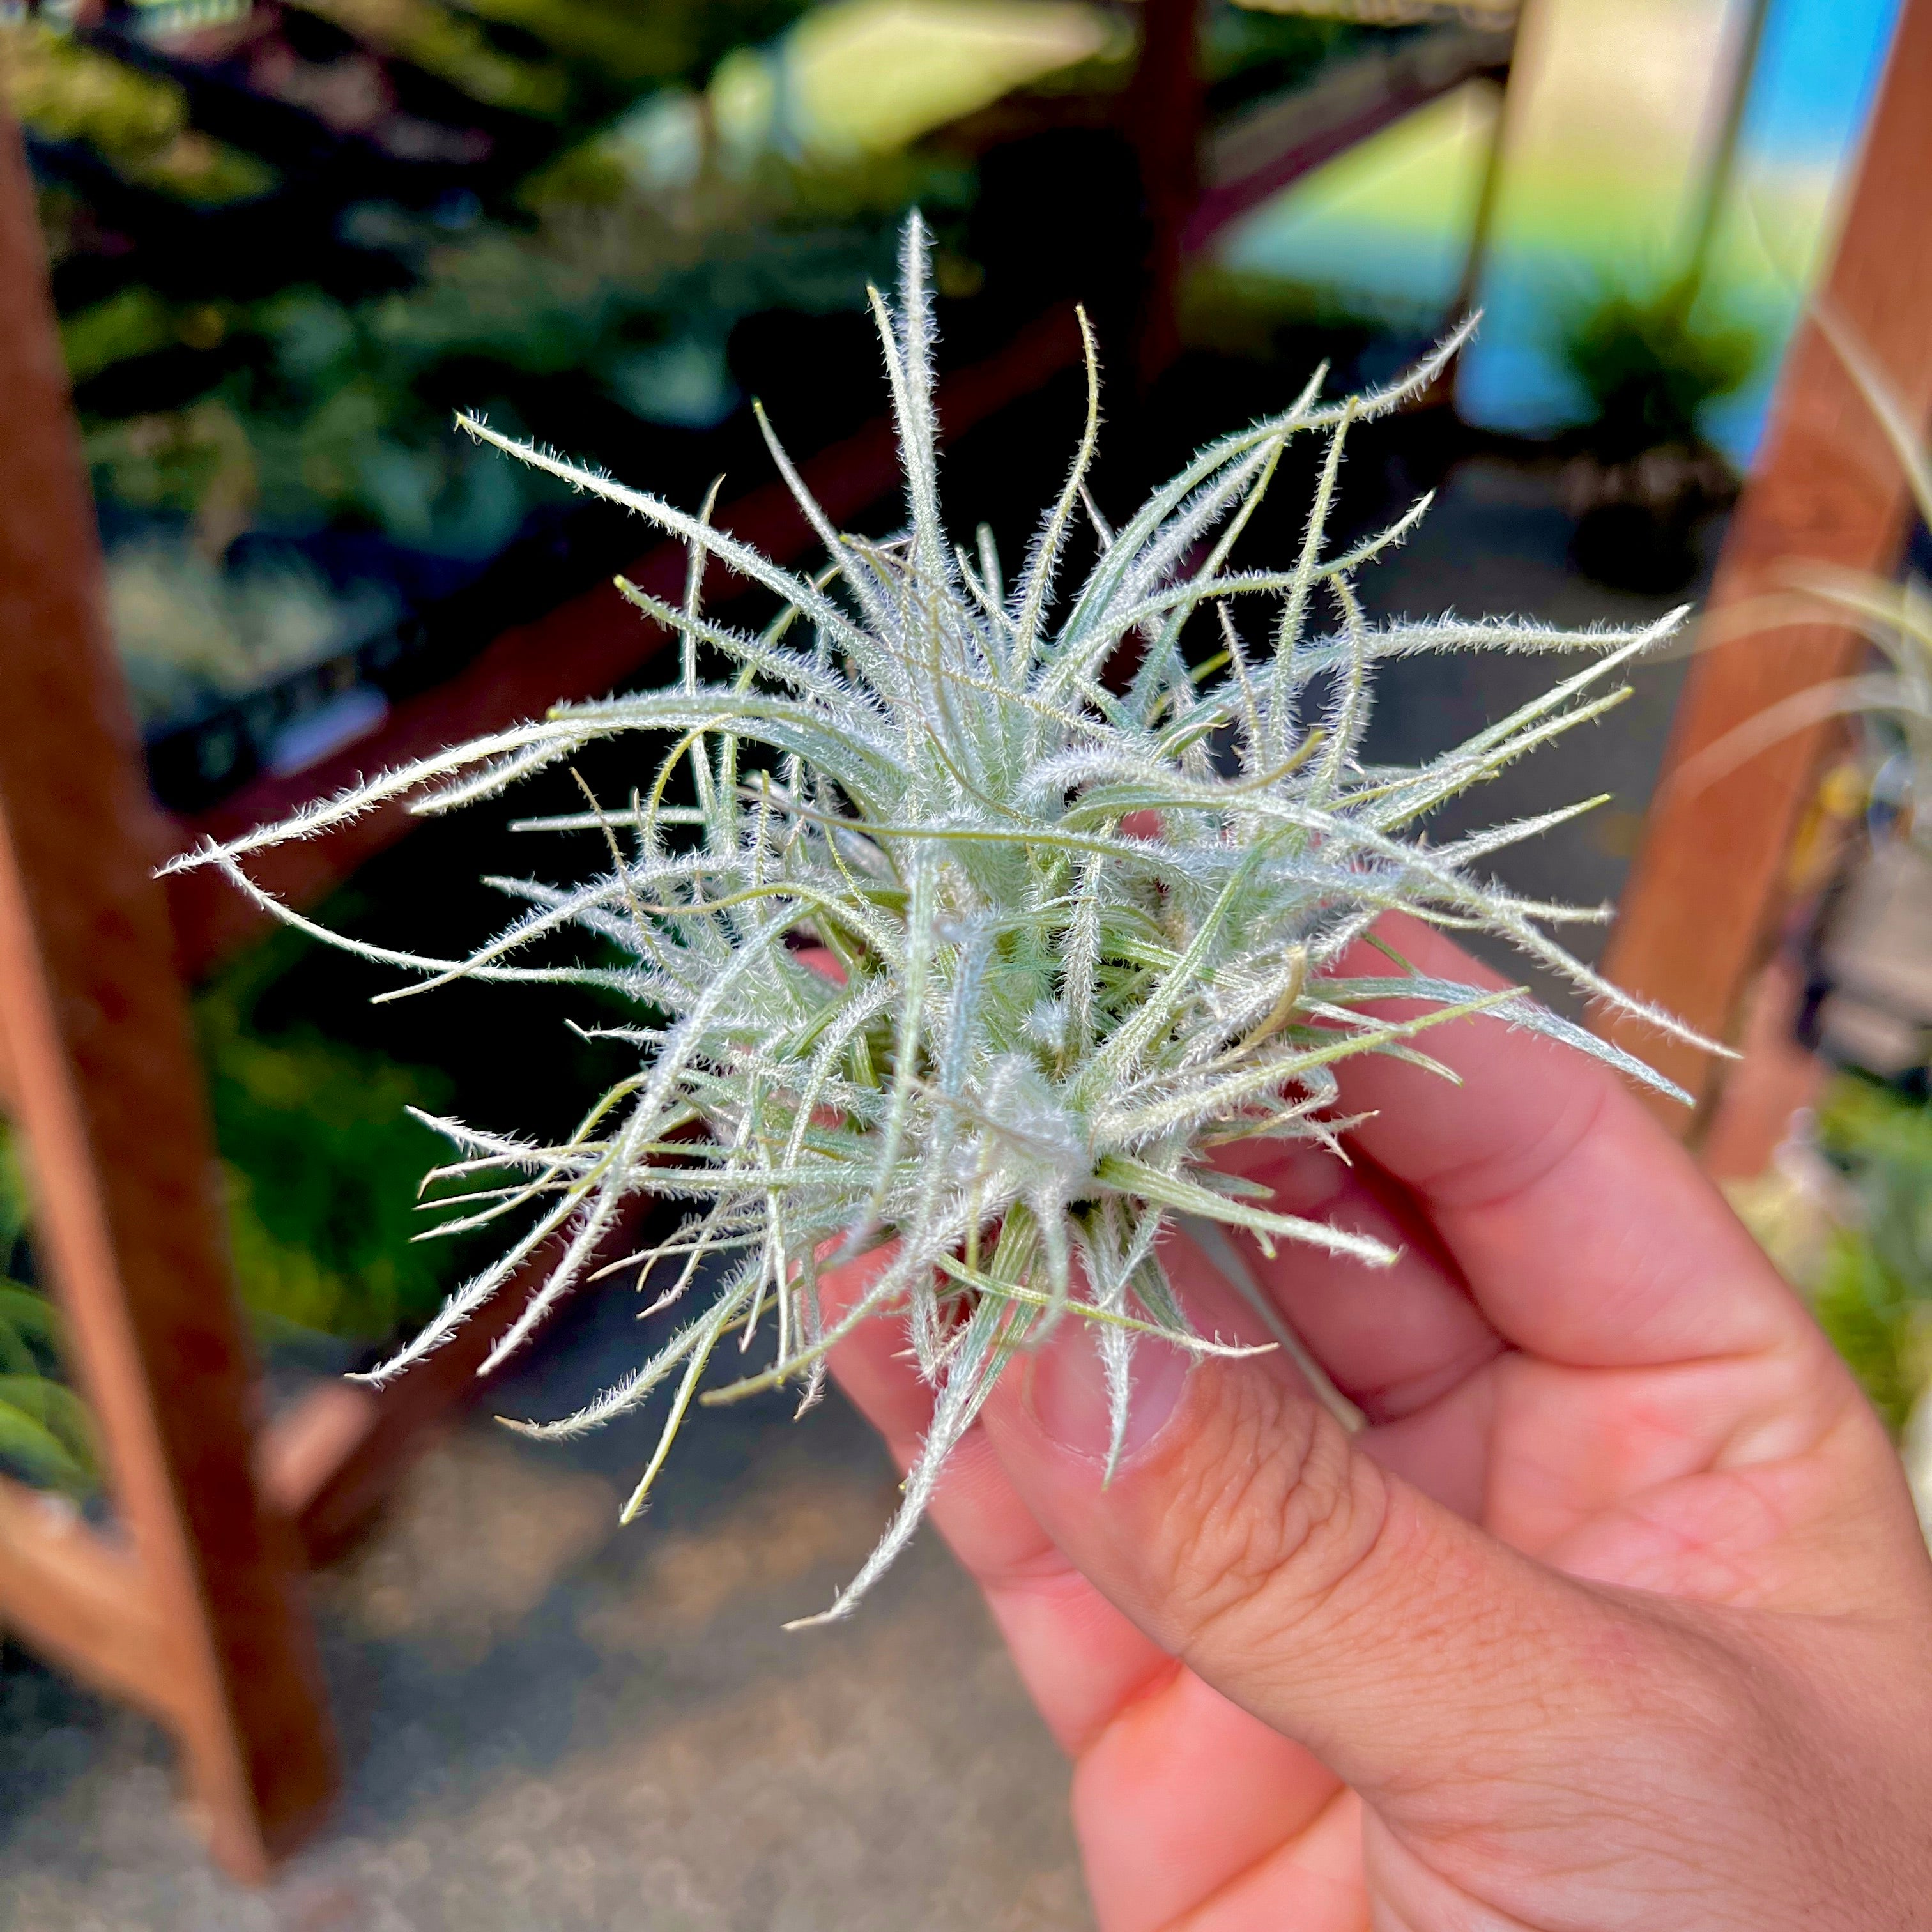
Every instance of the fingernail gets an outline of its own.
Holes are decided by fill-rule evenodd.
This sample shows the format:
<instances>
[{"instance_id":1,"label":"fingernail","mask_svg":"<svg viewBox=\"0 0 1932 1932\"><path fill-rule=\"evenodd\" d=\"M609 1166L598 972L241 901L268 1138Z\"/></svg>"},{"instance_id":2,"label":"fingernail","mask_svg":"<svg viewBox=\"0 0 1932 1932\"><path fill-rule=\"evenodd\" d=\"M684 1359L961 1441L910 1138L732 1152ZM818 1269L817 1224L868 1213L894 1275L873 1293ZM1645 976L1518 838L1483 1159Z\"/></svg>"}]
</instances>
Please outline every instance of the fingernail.
<instances>
[{"instance_id":1,"label":"fingernail","mask_svg":"<svg viewBox=\"0 0 1932 1932\"><path fill-rule=\"evenodd\" d=\"M1027 1405L1042 1432L1075 1454L1098 1460L1106 1456L1112 1436L1109 1394L1094 1332L1088 1323L1072 1316L1064 1318L1059 1331L1034 1358L1028 1389ZM1124 1461L1150 1443L1174 1411L1192 1364L1184 1352L1163 1341L1145 1339L1133 1350L1127 1420L1122 1452Z\"/></svg>"}]
</instances>

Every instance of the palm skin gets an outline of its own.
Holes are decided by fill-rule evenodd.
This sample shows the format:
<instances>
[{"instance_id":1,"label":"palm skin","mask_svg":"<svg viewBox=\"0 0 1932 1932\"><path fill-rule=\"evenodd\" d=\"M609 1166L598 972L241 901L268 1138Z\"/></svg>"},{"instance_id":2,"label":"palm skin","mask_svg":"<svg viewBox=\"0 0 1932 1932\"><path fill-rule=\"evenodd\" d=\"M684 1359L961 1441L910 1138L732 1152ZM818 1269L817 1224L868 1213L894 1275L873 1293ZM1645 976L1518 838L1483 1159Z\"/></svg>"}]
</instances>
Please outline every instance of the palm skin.
<instances>
[{"instance_id":1,"label":"palm skin","mask_svg":"<svg viewBox=\"0 0 1932 1932\"><path fill-rule=\"evenodd\" d=\"M1351 1439L1276 1355L1195 1367L1162 1347L1142 1352L1132 1452L1103 1489L1099 1368L1074 1323L1010 1373L950 1467L933 1514L985 1595L1046 1721L1074 1760L1073 1812L1102 1932L1408 1932L1932 1926L1932 1573L1898 1466L1875 1418L1808 1318L1676 1144L1606 1073L1543 1042L1475 1020L1444 1028L1430 1042L1462 1087L1390 1060L1348 1063L1342 1109L1374 1114L1348 1136L1353 1166L1317 1150L1247 1147L1226 1164L1275 1188L1278 1204L1399 1240L1402 1258L1379 1273L1300 1250L1247 1259L1262 1286L1369 1422ZM844 1347L834 1366L904 1466L931 1408L889 1324L873 1324ZM1253 1318L1180 1236L1168 1262L1203 1326L1259 1340ZM1388 933L1424 970L1472 972L1448 942L1406 922Z\"/></svg>"}]
</instances>

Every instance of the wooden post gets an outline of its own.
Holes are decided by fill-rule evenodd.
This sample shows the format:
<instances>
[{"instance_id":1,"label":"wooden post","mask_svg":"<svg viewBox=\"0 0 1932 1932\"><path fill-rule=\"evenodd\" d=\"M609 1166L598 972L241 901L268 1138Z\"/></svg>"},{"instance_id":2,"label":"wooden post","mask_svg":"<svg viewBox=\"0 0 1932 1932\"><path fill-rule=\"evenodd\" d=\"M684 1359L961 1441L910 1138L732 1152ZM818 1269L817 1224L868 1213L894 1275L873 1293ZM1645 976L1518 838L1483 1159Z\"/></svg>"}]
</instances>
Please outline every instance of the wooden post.
<instances>
[{"instance_id":1,"label":"wooden post","mask_svg":"<svg viewBox=\"0 0 1932 1932\"><path fill-rule=\"evenodd\" d=\"M232 1874L254 1880L314 1822L334 1790L334 1761L290 1532L261 1502L252 1473L256 1378L227 1276L218 1178L155 861L166 851L104 621L97 539L72 424L24 158L16 130L0 122L0 635L7 695L0 710L0 1015L14 1113L33 1190L35 1238L64 1308L78 1380L98 1421L119 1535L100 1535L20 1484L0 1486L0 1620L118 1693L136 1698L175 1730L213 1852Z\"/></svg>"},{"instance_id":2,"label":"wooden post","mask_svg":"<svg viewBox=\"0 0 1932 1932\"><path fill-rule=\"evenodd\" d=\"M1204 98L1198 48L1201 0L1143 0L1141 51L1124 104L1126 128L1138 158L1149 238L1138 330L1136 374L1143 384L1150 382L1172 363L1180 350L1178 308L1185 231L1195 209L1199 188L1199 147Z\"/></svg>"},{"instance_id":3,"label":"wooden post","mask_svg":"<svg viewBox=\"0 0 1932 1932\"><path fill-rule=\"evenodd\" d=\"M1717 643L1695 658L1678 706L1663 774L1606 957L1606 971L1621 986L1665 1005L1707 1034L1730 1038L1772 937L1782 900L1785 856L1836 731L1829 724L1790 736L1699 791L1672 788L1670 776L1697 754L1786 697L1856 669L1868 646L1858 632L1835 621ZM1792 340L1760 458L1732 517L1704 623L1780 585L1780 574L1799 561L1883 573L1895 566L1906 529L1910 499L1897 461L1866 404L1818 326L1806 320ZM1932 0L1904 0L1822 301L1886 374L1914 422L1932 419ZM1708 1057L1621 1023L1616 1033L1704 1102L1713 1096L1720 1070Z\"/></svg>"}]
</instances>

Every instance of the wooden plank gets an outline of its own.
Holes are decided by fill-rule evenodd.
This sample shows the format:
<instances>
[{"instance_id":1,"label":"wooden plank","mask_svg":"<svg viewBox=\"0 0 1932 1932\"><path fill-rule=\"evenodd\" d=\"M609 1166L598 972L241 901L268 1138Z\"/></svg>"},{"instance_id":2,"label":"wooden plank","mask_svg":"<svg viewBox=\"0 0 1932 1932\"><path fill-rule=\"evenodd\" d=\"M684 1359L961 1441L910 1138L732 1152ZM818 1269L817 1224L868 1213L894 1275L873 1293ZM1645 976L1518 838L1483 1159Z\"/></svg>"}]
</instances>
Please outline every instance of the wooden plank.
<instances>
[{"instance_id":1,"label":"wooden plank","mask_svg":"<svg viewBox=\"0 0 1932 1932\"><path fill-rule=\"evenodd\" d=\"M1144 385L1170 365L1180 351L1178 304L1186 230L1199 194L1200 152L1205 93L1198 60L1202 0L1143 0L1140 55L1122 104L1124 128L1137 155L1148 236L1135 354L1136 375Z\"/></svg>"},{"instance_id":2,"label":"wooden plank","mask_svg":"<svg viewBox=\"0 0 1932 1932\"><path fill-rule=\"evenodd\" d=\"M1469 80L1486 76L1504 80L1510 66L1514 31L1445 28L1384 52L1365 54L1347 63L1321 83L1246 112L1208 140L1203 162L1204 184L1186 220L1180 244L1190 254L1204 248L1220 230L1316 168Z\"/></svg>"},{"instance_id":3,"label":"wooden plank","mask_svg":"<svg viewBox=\"0 0 1932 1932\"><path fill-rule=\"evenodd\" d=\"M333 1753L286 1529L261 1504L250 1472L254 1372L227 1279L217 1177L181 989L172 972L166 903L151 870L164 848L104 622L98 546L40 254L30 184L16 131L0 124L0 385L8 423L0 446L0 632L8 700L0 712L0 1004L35 1204L35 1234L64 1306L79 1380L98 1421L111 1492L140 1574L126 1628L132 1645L151 1618L172 1631L178 1688L175 1720L214 1853L232 1872L253 1877L313 1823L334 1789Z\"/></svg>"},{"instance_id":4,"label":"wooden plank","mask_svg":"<svg viewBox=\"0 0 1932 1932\"><path fill-rule=\"evenodd\" d=\"M34 1648L110 1693L139 1705L154 1716L171 1721L177 1716L182 1676L178 1647L156 1613L140 1568L131 1556L90 1528L64 1499L0 1477L0 1624L19 1633Z\"/></svg>"},{"instance_id":5,"label":"wooden plank","mask_svg":"<svg viewBox=\"0 0 1932 1932\"><path fill-rule=\"evenodd\" d=\"M460 676L398 706L382 730L291 778L262 780L206 814L174 824L170 844L176 850L233 836L352 784L358 778L541 714L554 703L599 697L623 686L664 644L667 637L606 584L500 637ZM1004 350L942 382L936 404L944 431L958 436L1078 361L1081 340L1070 306L1059 306L1022 331ZM414 822L400 806L388 806L316 839L272 849L250 860L250 873L269 891L296 906L312 904L406 832ZM174 875L166 881L180 970L190 979L202 976L264 930L268 918L212 871ZM901 473L891 425L880 419L802 466L806 482L834 522L850 518L896 488ZM725 508L718 524L782 562L805 555L818 541L782 482L773 482ZM686 568L682 544L657 545L625 572L656 595L676 602ZM721 604L744 586L718 570L708 580L709 602Z\"/></svg>"},{"instance_id":6,"label":"wooden plank","mask_svg":"<svg viewBox=\"0 0 1932 1932\"><path fill-rule=\"evenodd\" d=\"M1780 912L1784 858L1838 730L1829 724L1790 736L1702 790L1672 788L1672 772L1780 700L1856 668L1868 646L1854 630L1823 622L1714 644L1694 661L1676 712L1664 771L1605 961L1610 977L1718 1037L1732 1037ZM1705 626L1780 584L1780 574L1798 560L1883 573L1895 566L1906 529L1909 499L1897 460L1838 356L1808 319L1794 337L1760 458L1734 514L1704 619ZM1932 251L1922 241L1932 230L1932 0L1905 0L1822 300L1887 373L1915 422L1932 421ZM1610 1030L1706 1102L1717 1090L1720 1070L1706 1056L1621 1023Z\"/></svg>"},{"instance_id":7,"label":"wooden plank","mask_svg":"<svg viewBox=\"0 0 1932 1932\"><path fill-rule=\"evenodd\" d=\"M1798 962L1780 953L1770 960L1754 982L1739 1042L1743 1055L1714 1100L1698 1150L1700 1165L1714 1180L1725 1181L1754 1178L1767 1171L1798 1112L1816 1103L1831 1072L1827 1062L1805 1050L1797 1038L1796 1022L1804 988Z\"/></svg>"},{"instance_id":8,"label":"wooden plank","mask_svg":"<svg viewBox=\"0 0 1932 1932\"><path fill-rule=\"evenodd\" d=\"M560 1234L526 1262L491 1304L459 1329L447 1343L381 1390L343 1381L326 1382L310 1390L264 1433L258 1465L264 1492L296 1530L308 1562L317 1567L334 1559L352 1545L404 1472L462 1412L489 1391L478 1373L484 1360L544 1284L568 1241ZM652 1210L650 1202L639 1199L600 1245L595 1268L636 1249Z\"/></svg>"}]
</instances>

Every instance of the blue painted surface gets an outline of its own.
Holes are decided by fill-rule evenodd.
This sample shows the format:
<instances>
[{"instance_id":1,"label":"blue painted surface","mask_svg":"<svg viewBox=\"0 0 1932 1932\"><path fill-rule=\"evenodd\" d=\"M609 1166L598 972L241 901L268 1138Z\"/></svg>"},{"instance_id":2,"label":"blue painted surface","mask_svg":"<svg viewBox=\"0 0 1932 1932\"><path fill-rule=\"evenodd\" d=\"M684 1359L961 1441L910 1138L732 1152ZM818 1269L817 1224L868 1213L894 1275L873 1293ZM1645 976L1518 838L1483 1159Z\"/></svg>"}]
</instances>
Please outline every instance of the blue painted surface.
<instances>
[{"instance_id":1,"label":"blue painted surface","mask_svg":"<svg viewBox=\"0 0 1932 1932\"><path fill-rule=\"evenodd\" d=\"M1706 429L1735 460L1747 461L1757 442L1780 356L1803 298L1791 275L1803 274L1816 225L1790 212L1806 205L1806 194L1790 194L1792 182L1809 174L1809 205L1815 209L1828 182L1850 166L1889 42L1898 0L1773 0L1743 124L1732 192L1720 225L1712 280L1725 306L1759 326L1772 351L1750 388L1713 409ZM1636 283L1660 279L1672 266L1666 256L1612 262L1580 232L1572 249L1544 236L1513 242L1504 223L1480 297L1486 316L1482 338L1465 364L1460 401L1473 420L1531 434L1548 432L1576 418L1582 404L1552 350L1558 316L1610 270ZM1441 236L1359 218L1346 194L1292 194L1232 241L1228 257L1242 266L1334 291L1402 324L1426 327L1451 297L1461 260L1462 228L1445 212Z\"/></svg>"},{"instance_id":2,"label":"blue painted surface","mask_svg":"<svg viewBox=\"0 0 1932 1932\"><path fill-rule=\"evenodd\" d=\"M1897 11L1896 0L1778 0L1771 10L1744 126L1743 143L1747 152L1782 160L1828 161L1840 154L1857 136L1876 81Z\"/></svg>"},{"instance_id":3,"label":"blue painted surface","mask_svg":"<svg viewBox=\"0 0 1932 1932\"><path fill-rule=\"evenodd\" d=\"M1843 186L1880 75L1897 13L1897 0L1773 0L1743 124L1728 223L1760 221L1763 202L1750 205L1754 178L1799 167L1831 172ZM1462 406L1473 420L1533 434L1575 420L1579 399L1550 347L1556 305L1579 283L1580 265L1550 254L1512 253L1504 240L1484 291L1485 340L1466 368ZM1722 233L1714 277L1732 310L1759 326L1772 351L1746 389L1713 406L1706 431L1741 466L1748 463L1760 437L1783 351L1803 302L1800 288L1775 280L1724 283ZM1774 232L1762 238L1773 257L1786 254ZM1653 264L1632 263L1634 272L1654 272Z\"/></svg>"}]
</instances>

